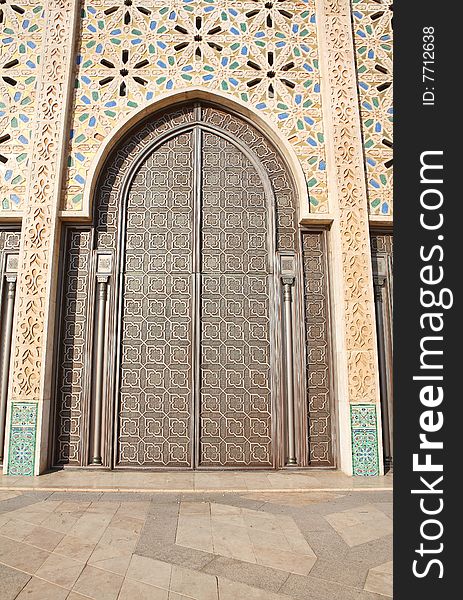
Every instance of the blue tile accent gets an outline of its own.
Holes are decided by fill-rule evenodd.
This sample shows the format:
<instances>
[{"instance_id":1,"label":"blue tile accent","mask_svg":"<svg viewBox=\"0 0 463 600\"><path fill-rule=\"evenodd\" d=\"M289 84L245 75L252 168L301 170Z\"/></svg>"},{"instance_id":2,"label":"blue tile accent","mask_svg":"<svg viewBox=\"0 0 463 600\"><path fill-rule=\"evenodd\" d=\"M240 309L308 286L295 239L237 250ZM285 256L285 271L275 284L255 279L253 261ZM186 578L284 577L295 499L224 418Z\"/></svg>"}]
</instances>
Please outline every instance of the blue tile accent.
<instances>
[{"instance_id":1,"label":"blue tile accent","mask_svg":"<svg viewBox=\"0 0 463 600\"><path fill-rule=\"evenodd\" d=\"M376 405L372 404L352 404L351 409L352 446L353 466L353 475L360 476L375 476L379 475L379 458L378 445L377 424Z\"/></svg>"},{"instance_id":2,"label":"blue tile accent","mask_svg":"<svg viewBox=\"0 0 463 600\"><path fill-rule=\"evenodd\" d=\"M23 475L30 476L34 475L37 422L38 403L20 403L13 403L11 413L11 423L9 453L7 472L8 475Z\"/></svg>"}]
</instances>

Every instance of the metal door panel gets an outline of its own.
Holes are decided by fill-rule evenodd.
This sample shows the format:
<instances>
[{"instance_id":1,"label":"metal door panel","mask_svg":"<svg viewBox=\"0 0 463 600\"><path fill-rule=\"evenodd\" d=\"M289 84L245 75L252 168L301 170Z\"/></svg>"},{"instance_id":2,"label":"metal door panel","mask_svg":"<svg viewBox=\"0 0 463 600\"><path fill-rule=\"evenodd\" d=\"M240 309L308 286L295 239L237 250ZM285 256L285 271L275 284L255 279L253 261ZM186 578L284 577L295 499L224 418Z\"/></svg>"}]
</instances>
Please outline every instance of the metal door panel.
<instances>
[{"instance_id":1,"label":"metal door panel","mask_svg":"<svg viewBox=\"0 0 463 600\"><path fill-rule=\"evenodd\" d=\"M270 352L269 283L266 275L227 274L223 275L203 275L201 289L201 349L200 466L272 466L271 427Z\"/></svg>"},{"instance_id":2,"label":"metal door panel","mask_svg":"<svg viewBox=\"0 0 463 600\"><path fill-rule=\"evenodd\" d=\"M329 335L327 273L326 274L324 238L322 232L312 231L303 231L302 236L302 246L306 347L306 374L308 433L309 462L313 466L325 467L334 465L333 431L332 423L333 418L331 405L332 389L330 367L331 365Z\"/></svg>"},{"instance_id":3,"label":"metal door panel","mask_svg":"<svg viewBox=\"0 0 463 600\"><path fill-rule=\"evenodd\" d=\"M58 365L58 399L55 418L55 449L54 464L82 465L85 461L85 449L83 443L86 437L88 423L86 417L89 409L87 380L85 375L86 369L87 345L90 307L88 302L89 294L90 265L91 257L91 231L87 229L69 229L65 239L65 261L63 273L63 297L60 322L61 350Z\"/></svg>"},{"instance_id":4,"label":"metal door panel","mask_svg":"<svg viewBox=\"0 0 463 600\"><path fill-rule=\"evenodd\" d=\"M193 155L193 136L191 130L168 141L150 155L139 170L128 193L126 220L121 339L121 360L119 422L119 466L192 466L192 339L191 323L192 301Z\"/></svg>"},{"instance_id":5,"label":"metal door panel","mask_svg":"<svg viewBox=\"0 0 463 600\"><path fill-rule=\"evenodd\" d=\"M270 300L268 274L268 208L266 195L262 180L253 165L240 149L227 140L213 133L205 132L203 136L202 163L201 292L200 387L199 466L270 466L272 462L271 433L270 342Z\"/></svg>"},{"instance_id":6,"label":"metal door panel","mask_svg":"<svg viewBox=\"0 0 463 600\"><path fill-rule=\"evenodd\" d=\"M170 468L219 467L267 467L285 465L285 446L288 435L286 407L290 405L282 359L285 348L282 309L281 255L295 256L298 270L291 309L300 324L292 352L302 368L304 356L308 355L307 381L298 380L296 407L303 407L303 425L296 433L305 445L299 465L307 465L307 436L311 445L311 464L326 465L332 462L333 449L325 435L331 424L331 395L325 390L328 377L321 378L329 364L326 278L322 285L323 314L317 312L316 286L323 264L324 246L317 249L316 262L307 236L302 257L297 236L297 205L288 169L277 152L247 119L206 103L175 108L141 123L109 156L101 175L96 196L93 231L87 255L91 266L84 291L88 334L86 341L61 328L61 350L58 357L57 396L57 460L88 465L89 441L97 406L103 405L101 444L105 466ZM80 364L73 359L64 365L62 358L77 350L81 343L85 357L82 407L87 425L78 429L75 446L67 447L72 416L67 409L63 372L76 374ZM105 280L107 288L106 314L96 310L100 272L95 267L101 253L114 258ZM69 322L73 319L74 297L67 278L64 284L63 312ZM105 314L103 352L95 352L96 315ZM94 356L104 359L104 390L96 395ZM323 407L315 406L323 394Z\"/></svg>"}]
</instances>

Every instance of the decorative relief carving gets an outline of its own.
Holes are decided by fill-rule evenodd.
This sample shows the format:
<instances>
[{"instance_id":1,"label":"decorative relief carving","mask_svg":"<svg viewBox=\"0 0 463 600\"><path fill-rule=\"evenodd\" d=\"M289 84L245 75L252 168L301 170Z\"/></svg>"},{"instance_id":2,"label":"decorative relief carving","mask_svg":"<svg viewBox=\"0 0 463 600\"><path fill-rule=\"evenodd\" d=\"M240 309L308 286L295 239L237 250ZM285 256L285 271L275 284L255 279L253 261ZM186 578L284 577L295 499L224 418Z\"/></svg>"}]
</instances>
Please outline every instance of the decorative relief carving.
<instances>
[{"instance_id":1,"label":"decorative relief carving","mask_svg":"<svg viewBox=\"0 0 463 600\"><path fill-rule=\"evenodd\" d=\"M126 247L124 260L121 347L121 385L118 399L119 410L118 465L187 467L191 465L192 363L192 233L194 219L193 198L194 190L193 167L194 135L190 130L166 141L146 159L138 171L127 197L126 229L124 233Z\"/></svg>"},{"instance_id":2,"label":"decorative relief carving","mask_svg":"<svg viewBox=\"0 0 463 600\"><path fill-rule=\"evenodd\" d=\"M229 141L219 137L211 132L204 132L202 153L203 199L201 242L202 249L201 272L201 363L200 464L204 466L272 466L272 437L270 369L271 357L270 338L271 326L270 313L268 216L267 199L260 175L247 157Z\"/></svg>"},{"instance_id":3,"label":"decorative relief carving","mask_svg":"<svg viewBox=\"0 0 463 600\"><path fill-rule=\"evenodd\" d=\"M66 96L68 74L66 70L73 44L73 19L76 6L72 0L49 0L45 10L46 23L43 44L43 51L40 82L35 110L35 127L31 154L32 158L29 176L28 201L23 220L22 247L20 258L21 268L18 275L18 307L13 362L12 398L14 411L15 403L27 400L37 402L43 397L43 368L45 345L45 331L51 316L49 310L51 282L51 265L58 207L61 176L60 171L62 150L65 138L65 116L68 104ZM15 454L10 451L9 473L14 468ZM15 443L12 436L9 444Z\"/></svg>"},{"instance_id":4,"label":"decorative relief carving","mask_svg":"<svg viewBox=\"0 0 463 600\"><path fill-rule=\"evenodd\" d=\"M367 202L364 174L363 155L360 134L360 124L357 101L356 78L350 15L350 0L324 0L323 25L327 47L327 74L329 78L335 167L338 192L340 236L343 259L344 296L345 304L345 336L347 352L349 403L376 403L378 392L374 324L373 287L370 259Z\"/></svg>"},{"instance_id":5,"label":"decorative relief carving","mask_svg":"<svg viewBox=\"0 0 463 600\"><path fill-rule=\"evenodd\" d=\"M55 457L56 464L82 464L82 446L84 434L84 411L86 404L86 394L85 359L87 332L89 285L89 274L91 243L91 230L70 229L67 233L64 267L63 271L64 285L61 320L61 343L59 363L57 403L56 404Z\"/></svg>"},{"instance_id":6,"label":"decorative relief carving","mask_svg":"<svg viewBox=\"0 0 463 600\"><path fill-rule=\"evenodd\" d=\"M216 108L204 107L203 116L205 121L218 126L238 137L249 147L253 150L269 174L277 200L276 208L277 248L281 250L294 248L296 243L296 206L292 188L286 168L278 155L259 132L246 122L229 113Z\"/></svg>"},{"instance_id":7,"label":"decorative relief carving","mask_svg":"<svg viewBox=\"0 0 463 600\"><path fill-rule=\"evenodd\" d=\"M332 466L334 462L332 439L332 417L329 340L330 336L327 309L328 300L327 293L327 276L325 262L325 251L322 232L302 232L302 238L304 289L305 323L306 337L306 362L308 434L309 459L312 466Z\"/></svg>"},{"instance_id":8,"label":"decorative relief carving","mask_svg":"<svg viewBox=\"0 0 463 600\"><path fill-rule=\"evenodd\" d=\"M26 177L31 154L31 133L34 127L37 80L40 65L41 43L45 23L43 3L32 0L4 1L0 5L0 217L3 211L21 211L24 204L26 188Z\"/></svg>"},{"instance_id":9,"label":"decorative relief carving","mask_svg":"<svg viewBox=\"0 0 463 600\"><path fill-rule=\"evenodd\" d=\"M19 250L20 242L20 232L8 229L4 229L0 228L0 252L7 250Z\"/></svg>"}]
</instances>

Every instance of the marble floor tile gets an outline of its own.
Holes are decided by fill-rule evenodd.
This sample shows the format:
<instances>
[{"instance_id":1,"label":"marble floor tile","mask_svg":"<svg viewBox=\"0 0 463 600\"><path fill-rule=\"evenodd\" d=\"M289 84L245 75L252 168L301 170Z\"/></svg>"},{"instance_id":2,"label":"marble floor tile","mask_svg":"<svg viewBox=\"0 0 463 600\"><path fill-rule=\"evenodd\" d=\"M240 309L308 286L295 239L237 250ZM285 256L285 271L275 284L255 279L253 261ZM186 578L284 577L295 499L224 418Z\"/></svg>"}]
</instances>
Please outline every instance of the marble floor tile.
<instances>
[{"instance_id":1,"label":"marble floor tile","mask_svg":"<svg viewBox=\"0 0 463 600\"><path fill-rule=\"evenodd\" d=\"M0 564L0 598L3 600L15 600L17 596L30 579L30 575L27 574L2 564Z\"/></svg>"},{"instance_id":2,"label":"marble floor tile","mask_svg":"<svg viewBox=\"0 0 463 600\"><path fill-rule=\"evenodd\" d=\"M188 596L200 600L218 600L217 578L215 576L173 565L170 584L170 591Z\"/></svg>"},{"instance_id":3,"label":"marble floor tile","mask_svg":"<svg viewBox=\"0 0 463 600\"><path fill-rule=\"evenodd\" d=\"M67 597L69 592L65 589L38 578L33 577L23 589L17 597L17 600L65 600Z\"/></svg>"},{"instance_id":4,"label":"marble floor tile","mask_svg":"<svg viewBox=\"0 0 463 600\"><path fill-rule=\"evenodd\" d=\"M71 589L77 580L85 565L85 563L77 561L71 558L62 556L55 554L51 554L36 572L36 576L56 585L69 589Z\"/></svg>"},{"instance_id":5,"label":"marble floor tile","mask_svg":"<svg viewBox=\"0 0 463 600\"><path fill-rule=\"evenodd\" d=\"M130 562L131 556L129 553L128 555L110 557L102 559L96 560L89 559L88 563L94 566L121 576L125 576Z\"/></svg>"},{"instance_id":6,"label":"marble floor tile","mask_svg":"<svg viewBox=\"0 0 463 600\"><path fill-rule=\"evenodd\" d=\"M325 518L328 522L350 547L362 544L392 534L392 520L381 511L371 505L362 505L351 509L326 515Z\"/></svg>"},{"instance_id":7,"label":"marble floor tile","mask_svg":"<svg viewBox=\"0 0 463 600\"><path fill-rule=\"evenodd\" d=\"M219 599L224 600L291 600L289 596L277 594L248 585L234 581L219 576L218 581Z\"/></svg>"},{"instance_id":8,"label":"marble floor tile","mask_svg":"<svg viewBox=\"0 0 463 600\"><path fill-rule=\"evenodd\" d=\"M135 580L147 584L168 590L170 584L172 568L171 564L153 559L133 554L126 574L126 578Z\"/></svg>"},{"instance_id":9,"label":"marble floor tile","mask_svg":"<svg viewBox=\"0 0 463 600\"><path fill-rule=\"evenodd\" d=\"M383 595L392 598L393 596L393 564L391 560L382 564L369 570L364 587L365 591Z\"/></svg>"},{"instance_id":10,"label":"marble floor tile","mask_svg":"<svg viewBox=\"0 0 463 600\"><path fill-rule=\"evenodd\" d=\"M169 596L168 590L152 586L135 580L125 579L122 585L118 598L118 600L168 600Z\"/></svg>"},{"instance_id":11,"label":"marble floor tile","mask_svg":"<svg viewBox=\"0 0 463 600\"><path fill-rule=\"evenodd\" d=\"M273 548L266 546L254 546L254 550L258 564L280 570L301 575L308 575L313 567L317 559L315 555L310 556L298 554L294 552Z\"/></svg>"},{"instance_id":12,"label":"marble floor tile","mask_svg":"<svg viewBox=\"0 0 463 600\"><path fill-rule=\"evenodd\" d=\"M48 513L47 511L39 510L35 509L36 505L35 504L30 507L21 508L8 513L8 516L12 519L35 525L40 525L47 519Z\"/></svg>"},{"instance_id":13,"label":"marble floor tile","mask_svg":"<svg viewBox=\"0 0 463 600\"><path fill-rule=\"evenodd\" d=\"M37 525L30 523L14 519L10 519L0 527L0 535L19 541L21 541L33 532Z\"/></svg>"},{"instance_id":14,"label":"marble floor tile","mask_svg":"<svg viewBox=\"0 0 463 600\"><path fill-rule=\"evenodd\" d=\"M45 528L41 526L36 526L24 539L23 541L28 544L35 546L48 551L53 551L65 535L62 533L58 532Z\"/></svg>"},{"instance_id":15,"label":"marble floor tile","mask_svg":"<svg viewBox=\"0 0 463 600\"><path fill-rule=\"evenodd\" d=\"M256 559L251 540L246 527L238 527L231 525L222 525L214 528L212 532L214 553L226 557L230 557L248 562L255 563Z\"/></svg>"},{"instance_id":16,"label":"marble floor tile","mask_svg":"<svg viewBox=\"0 0 463 600\"><path fill-rule=\"evenodd\" d=\"M122 585L123 577L113 573L88 565L82 571L74 586L73 590L95 600L116 600Z\"/></svg>"},{"instance_id":17,"label":"marble floor tile","mask_svg":"<svg viewBox=\"0 0 463 600\"><path fill-rule=\"evenodd\" d=\"M76 513L61 511L61 506L58 510L51 513L42 521L41 525L48 528L61 533L65 534L69 532L75 525L79 519L85 513Z\"/></svg>"},{"instance_id":18,"label":"marble floor tile","mask_svg":"<svg viewBox=\"0 0 463 600\"><path fill-rule=\"evenodd\" d=\"M82 516L68 532L71 536L84 538L89 541L97 543L102 536L110 522L111 516L106 515L92 514L87 512Z\"/></svg>"},{"instance_id":19,"label":"marble floor tile","mask_svg":"<svg viewBox=\"0 0 463 600\"><path fill-rule=\"evenodd\" d=\"M248 473L213 473L185 474L100 473L65 473L58 478L46 476L47 481L68 485L74 480L90 489L102 485L116 489L135 484L151 489L181 489L182 485L204 484L206 491L137 493L123 492L29 492L0 500L0 598L7 600L38 598L42 600L145 600L339 600L392 597L391 493L370 487L348 492L328 491L334 489L353 489L353 480L334 472ZM263 491L248 492L259 485ZM27 584L28 594L20 591ZM305 492L294 491L302 485Z\"/></svg>"},{"instance_id":20,"label":"marble floor tile","mask_svg":"<svg viewBox=\"0 0 463 600\"><path fill-rule=\"evenodd\" d=\"M12 567L30 574L34 574L37 570L45 561L49 554L48 552L20 542L3 537L0 537L0 562L8 566Z\"/></svg>"},{"instance_id":21,"label":"marble floor tile","mask_svg":"<svg viewBox=\"0 0 463 600\"><path fill-rule=\"evenodd\" d=\"M85 539L85 537L78 537L69 535L65 535L58 545L55 547L54 552L60 555L68 556L77 559L75 560L87 561L95 548L96 544Z\"/></svg>"}]
</instances>

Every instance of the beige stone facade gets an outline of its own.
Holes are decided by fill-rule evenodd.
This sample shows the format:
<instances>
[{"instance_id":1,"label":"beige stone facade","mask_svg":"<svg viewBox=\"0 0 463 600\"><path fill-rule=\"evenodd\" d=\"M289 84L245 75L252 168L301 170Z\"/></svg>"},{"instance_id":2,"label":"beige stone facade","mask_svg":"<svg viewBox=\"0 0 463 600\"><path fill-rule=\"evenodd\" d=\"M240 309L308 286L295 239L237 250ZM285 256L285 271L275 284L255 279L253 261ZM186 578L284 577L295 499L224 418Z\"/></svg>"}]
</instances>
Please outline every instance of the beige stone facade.
<instances>
[{"instance_id":1,"label":"beige stone facade","mask_svg":"<svg viewBox=\"0 0 463 600\"><path fill-rule=\"evenodd\" d=\"M112 155L127 142L135 128L177 105L211 103L250 124L278 155L292 180L300 230L322 232L328 281L330 376L334 464L348 474L379 474L383 472L380 391L374 290L370 230L386 231L392 224L390 183L390 107L384 94L390 94L390 13L387 3L340 0L293 0L265 3L259 1L195 0L121 2L45 0L39 11L35 2L1 5L3 43L0 47L0 149L3 205L0 211L0 233L5 239L2 251L2 330L8 340L7 284L15 279L14 316L10 343L2 348L3 369L5 424L3 467L7 474L41 474L51 466L56 414L56 372L60 349L59 322L63 268L62 240L66 226L91 224L99 183ZM16 255L19 263L9 270L7 258ZM84 377L94 377L89 366ZM311 454L305 447L298 455Z\"/></svg>"}]
</instances>

